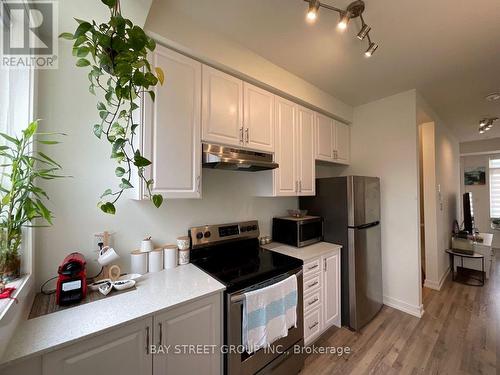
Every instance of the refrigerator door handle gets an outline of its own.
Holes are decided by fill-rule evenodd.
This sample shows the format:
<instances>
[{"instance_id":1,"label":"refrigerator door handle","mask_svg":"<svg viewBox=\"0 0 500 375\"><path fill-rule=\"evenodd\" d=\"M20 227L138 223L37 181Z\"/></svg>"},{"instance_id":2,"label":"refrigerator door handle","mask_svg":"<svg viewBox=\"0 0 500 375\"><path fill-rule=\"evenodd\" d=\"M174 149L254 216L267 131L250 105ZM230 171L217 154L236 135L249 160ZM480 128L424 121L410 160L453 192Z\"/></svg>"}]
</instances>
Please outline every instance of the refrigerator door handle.
<instances>
[{"instance_id":1,"label":"refrigerator door handle","mask_svg":"<svg viewBox=\"0 0 500 375\"><path fill-rule=\"evenodd\" d=\"M380 221L376 221L376 222L365 224L357 226L351 226L348 228L357 229L367 229L373 227L374 227L380 224Z\"/></svg>"}]
</instances>

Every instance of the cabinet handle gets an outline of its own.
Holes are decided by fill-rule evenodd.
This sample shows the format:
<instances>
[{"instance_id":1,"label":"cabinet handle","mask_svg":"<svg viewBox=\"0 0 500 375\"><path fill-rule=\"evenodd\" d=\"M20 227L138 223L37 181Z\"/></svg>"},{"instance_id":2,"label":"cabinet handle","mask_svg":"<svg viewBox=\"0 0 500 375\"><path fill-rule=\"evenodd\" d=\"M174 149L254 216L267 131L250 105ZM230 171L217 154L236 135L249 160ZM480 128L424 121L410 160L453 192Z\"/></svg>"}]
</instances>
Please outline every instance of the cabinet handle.
<instances>
[{"instance_id":1,"label":"cabinet handle","mask_svg":"<svg viewBox=\"0 0 500 375\"><path fill-rule=\"evenodd\" d=\"M301 180L299 180L299 192L302 192Z\"/></svg>"},{"instance_id":2,"label":"cabinet handle","mask_svg":"<svg viewBox=\"0 0 500 375\"><path fill-rule=\"evenodd\" d=\"M316 281L312 283L307 286L309 288L311 288L319 283L320 282Z\"/></svg>"},{"instance_id":3,"label":"cabinet handle","mask_svg":"<svg viewBox=\"0 0 500 375\"><path fill-rule=\"evenodd\" d=\"M315 266L308 267L308 270L312 270L318 267L318 264L313 265Z\"/></svg>"},{"instance_id":4,"label":"cabinet handle","mask_svg":"<svg viewBox=\"0 0 500 375\"><path fill-rule=\"evenodd\" d=\"M248 143L249 143L249 128L246 128L245 131L245 142Z\"/></svg>"},{"instance_id":5,"label":"cabinet handle","mask_svg":"<svg viewBox=\"0 0 500 375\"><path fill-rule=\"evenodd\" d=\"M199 174L197 177L197 192L200 193L201 187L201 177Z\"/></svg>"},{"instance_id":6,"label":"cabinet handle","mask_svg":"<svg viewBox=\"0 0 500 375\"><path fill-rule=\"evenodd\" d=\"M295 185L295 192L298 192L298 180L296 180Z\"/></svg>"},{"instance_id":7,"label":"cabinet handle","mask_svg":"<svg viewBox=\"0 0 500 375\"><path fill-rule=\"evenodd\" d=\"M324 271L328 270L327 269L327 263L325 258L324 260Z\"/></svg>"},{"instance_id":8,"label":"cabinet handle","mask_svg":"<svg viewBox=\"0 0 500 375\"><path fill-rule=\"evenodd\" d=\"M308 301L308 306L309 306L315 303L320 299L316 298L315 299L309 302Z\"/></svg>"},{"instance_id":9,"label":"cabinet handle","mask_svg":"<svg viewBox=\"0 0 500 375\"><path fill-rule=\"evenodd\" d=\"M161 346L162 344L163 339L162 335L163 337L162 323L160 323L162 322L158 323L159 331L159 344L157 345Z\"/></svg>"},{"instance_id":10,"label":"cabinet handle","mask_svg":"<svg viewBox=\"0 0 500 375\"><path fill-rule=\"evenodd\" d=\"M316 327L319 323L320 322L316 322L310 326L309 325L309 329L312 329Z\"/></svg>"},{"instance_id":11,"label":"cabinet handle","mask_svg":"<svg viewBox=\"0 0 500 375\"><path fill-rule=\"evenodd\" d=\"M149 355L150 353L150 344L149 346L150 338L150 328L148 325L146 328L146 354Z\"/></svg>"},{"instance_id":12,"label":"cabinet handle","mask_svg":"<svg viewBox=\"0 0 500 375\"><path fill-rule=\"evenodd\" d=\"M239 139L240 143L244 143L243 133L244 129L244 128L242 125L239 130Z\"/></svg>"}]
</instances>

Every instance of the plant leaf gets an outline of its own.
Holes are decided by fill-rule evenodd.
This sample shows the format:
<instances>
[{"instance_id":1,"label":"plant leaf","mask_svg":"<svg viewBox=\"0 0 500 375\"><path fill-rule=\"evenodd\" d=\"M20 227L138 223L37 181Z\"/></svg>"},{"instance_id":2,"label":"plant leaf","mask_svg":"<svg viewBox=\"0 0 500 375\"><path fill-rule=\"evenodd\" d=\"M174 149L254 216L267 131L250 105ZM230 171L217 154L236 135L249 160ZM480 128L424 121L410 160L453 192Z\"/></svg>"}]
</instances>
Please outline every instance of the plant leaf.
<instances>
[{"instance_id":1,"label":"plant leaf","mask_svg":"<svg viewBox=\"0 0 500 375\"><path fill-rule=\"evenodd\" d=\"M112 190L110 189L106 189L101 196L102 199L104 197L112 194Z\"/></svg>"},{"instance_id":2,"label":"plant leaf","mask_svg":"<svg viewBox=\"0 0 500 375\"><path fill-rule=\"evenodd\" d=\"M88 59L81 58L77 60L76 65L78 67L83 67L88 66L90 65L90 61L86 60Z\"/></svg>"},{"instance_id":3,"label":"plant leaf","mask_svg":"<svg viewBox=\"0 0 500 375\"><path fill-rule=\"evenodd\" d=\"M122 183L119 185L121 189L128 189L133 188L133 186L127 179L123 178L121 179Z\"/></svg>"},{"instance_id":4,"label":"plant leaf","mask_svg":"<svg viewBox=\"0 0 500 375\"><path fill-rule=\"evenodd\" d=\"M70 40L74 39L74 35L68 32L64 32L59 35L59 38L66 39L66 40Z\"/></svg>"},{"instance_id":5,"label":"plant leaf","mask_svg":"<svg viewBox=\"0 0 500 375\"><path fill-rule=\"evenodd\" d=\"M115 6L117 2L117 0L102 0L102 2L106 5L111 8Z\"/></svg>"},{"instance_id":6,"label":"plant leaf","mask_svg":"<svg viewBox=\"0 0 500 375\"><path fill-rule=\"evenodd\" d=\"M93 131L96 137L100 139L103 131L102 125L100 124L95 124L93 128Z\"/></svg>"},{"instance_id":7,"label":"plant leaf","mask_svg":"<svg viewBox=\"0 0 500 375\"><path fill-rule=\"evenodd\" d=\"M115 170L115 175L118 177L122 177L125 173L126 172L124 168L122 167L117 167Z\"/></svg>"},{"instance_id":8,"label":"plant leaf","mask_svg":"<svg viewBox=\"0 0 500 375\"><path fill-rule=\"evenodd\" d=\"M89 22L83 21L82 21L77 28L73 36L73 38L77 38L84 35L86 33L92 28L92 26Z\"/></svg>"},{"instance_id":9,"label":"plant leaf","mask_svg":"<svg viewBox=\"0 0 500 375\"><path fill-rule=\"evenodd\" d=\"M116 213L116 209L113 203L109 202L106 203L101 205L100 208L105 213L114 215Z\"/></svg>"},{"instance_id":10,"label":"plant leaf","mask_svg":"<svg viewBox=\"0 0 500 375\"><path fill-rule=\"evenodd\" d=\"M135 154L137 155L134 155L134 165L138 167L145 167L151 165L151 161L143 157L139 154Z\"/></svg>"},{"instance_id":11,"label":"plant leaf","mask_svg":"<svg viewBox=\"0 0 500 375\"><path fill-rule=\"evenodd\" d=\"M159 67L155 67L154 69L155 69L157 77L161 85L165 84L164 83L164 74L163 70Z\"/></svg>"},{"instance_id":12,"label":"plant leaf","mask_svg":"<svg viewBox=\"0 0 500 375\"><path fill-rule=\"evenodd\" d=\"M156 194L152 196L152 200L154 205L158 208L162 205L163 199L162 195Z\"/></svg>"}]
</instances>

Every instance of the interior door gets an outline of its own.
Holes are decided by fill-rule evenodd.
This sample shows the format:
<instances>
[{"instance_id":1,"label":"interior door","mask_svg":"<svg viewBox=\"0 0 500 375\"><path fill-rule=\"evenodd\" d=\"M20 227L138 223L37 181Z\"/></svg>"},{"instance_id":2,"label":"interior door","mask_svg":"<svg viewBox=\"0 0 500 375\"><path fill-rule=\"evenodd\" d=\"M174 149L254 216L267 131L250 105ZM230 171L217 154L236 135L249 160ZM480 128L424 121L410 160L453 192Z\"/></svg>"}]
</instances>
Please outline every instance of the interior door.
<instances>
[{"instance_id":1,"label":"interior door","mask_svg":"<svg viewBox=\"0 0 500 375\"><path fill-rule=\"evenodd\" d=\"M247 83L244 83L244 132L245 146L258 151L270 152L274 152L274 94Z\"/></svg>"},{"instance_id":2,"label":"interior door","mask_svg":"<svg viewBox=\"0 0 500 375\"><path fill-rule=\"evenodd\" d=\"M202 124L202 137L204 141L237 146L242 145L243 139L243 82L239 79L205 65L204 64L202 69L203 81L202 105L203 109Z\"/></svg>"},{"instance_id":3,"label":"interior door","mask_svg":"<svg viewBox=\"0 0 500 375\"><path fill-rule=\"evenodd\" d=\"M349 228L349 288L350 310L350 320L351 328L358 330L368 323L381 309L383 302L382 269L381 254L381 243L380 224L376 224L362 229Z\"/></svg>"},{"instance_id":4,"label":"interior door","mask_svg":"<svg viewBox=\"0 0 500 375\"><path fill-rule=\"evenodd\" d=\"M296 104L280 97L276 97L275 104L275 112L276 120L275 124L276 140L276 145L275 158L277 163L279 163L279 168L273 170L275 193L278 196L293 196L297 195L297 175L296 158L297 146L296 115Z\"/></svg>"},{"instance_id":5,"label":"interior door","mask_svg":"<svg viewBox=\"0 0 500 375\"><path fill-rule=\"evenodd\" d=\"M156 98L153 103L148 94L145 97L144 138L143 142L145 155L152 161L152 167L146 169L147 176L155 181L151 190L156 194L161 194L166 198L201 198L201 129L201 63L159 45L152 55L152 65L161 67L168 75L168 82L164 85L159 85L154 88Z\"/></svg>"},{"instance_id":6,"label":"interior door","mask_svg":"<svg viewBox=\"0 0 500 375\"><path fill-rule=\"evenodd\" d=\"M335 146L334 143L334 121L330 118L321 114L317 113L316 116L316 159L326 161L333 161L333 154Z\"/></svg>"},{"instance_id":7,"label":"interior door","mask_svg":"<svg viewBox=\"0 0 500 375\"><path fill-rule=\"evenodd\" d=\"M299 106L297 111L298 125L298 149L297 158L299 186L299 195L315 195L315 169L314 146L314 120L315 116L314 112L304 107Z\"/></svg>"}]
</instances>

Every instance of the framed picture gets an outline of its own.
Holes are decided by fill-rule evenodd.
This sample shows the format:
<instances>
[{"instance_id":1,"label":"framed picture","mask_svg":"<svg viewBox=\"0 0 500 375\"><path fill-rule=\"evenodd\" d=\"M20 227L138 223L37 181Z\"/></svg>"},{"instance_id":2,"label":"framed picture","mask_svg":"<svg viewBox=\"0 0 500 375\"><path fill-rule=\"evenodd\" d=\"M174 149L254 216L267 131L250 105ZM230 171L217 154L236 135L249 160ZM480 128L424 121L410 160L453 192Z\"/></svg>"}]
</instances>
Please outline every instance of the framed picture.
<instances>
[{"instance_id":1,"label":"framed picture","mask_svg":"<svg viewBox=\"0 0 500 375\"><path fill-rule=\"evenodd\" d=\"M467 167L469 168L465 168L464 175L464 185L485 185L486 183L486 168L484 167Z\"/></svg>"}]
</instances>

